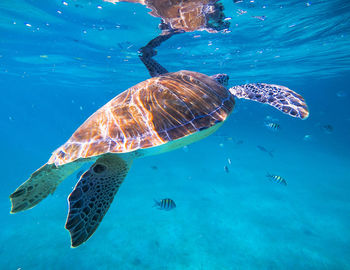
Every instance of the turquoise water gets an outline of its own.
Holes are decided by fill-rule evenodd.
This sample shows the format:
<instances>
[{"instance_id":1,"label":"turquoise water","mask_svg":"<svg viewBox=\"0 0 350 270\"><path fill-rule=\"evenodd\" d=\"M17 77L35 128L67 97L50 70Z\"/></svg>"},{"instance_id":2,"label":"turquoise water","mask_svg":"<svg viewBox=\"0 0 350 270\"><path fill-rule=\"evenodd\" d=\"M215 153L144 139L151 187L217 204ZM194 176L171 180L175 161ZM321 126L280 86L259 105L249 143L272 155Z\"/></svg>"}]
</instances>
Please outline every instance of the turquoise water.
<instances>
[{"instance_id":1,"label":"turquoise water","mask_svg":"<svg viewBox=\"0 0 350 270\"><path fill-rule=\"evenodd\" d=\"M263 82L285 85L303 95L309 105L310 117L304 121L293 119L268 106L238 99L234 112L226 123L212 136L182 149L156 156L136 160L106 216L94 235L82 246L71 249L69 233L64 228L67 212L67 197L78 180L74 175L65 180L54 193L31 210L11 215L8 196L39 167L48 161L51 152L66 141L79 125L96 110L122 91L150 77L137 55L137 50L160 33L158 29L159 19L150 16L143 5L124 3L112 4L99 1L55 1L0 1L0 73L1 91L0 108L2 152L1 162L0 269L206 269L350 269L350 182L350 89L350 2L344 1L259 1L235 4L231 1L223 1L226 16L232 19L229 33L192 32L174 36L159 47L156 59L170 71L182 69L193 70L207 74L226 73L230 75L229 86L250 82ZM155 199L172 198L178 207L171 211L162 211L152 207ZM271 182L265 176L267 172L281 176L287 180L287 187ZM273 119L282 126L279 132L273 132L264 126L265 119ZM258 149L258 145L273 151L273 157ZM333 131L325 130L324 125L332 125ZM265 20L254 18L265 15Z\"/></svg>"}]
</instances>

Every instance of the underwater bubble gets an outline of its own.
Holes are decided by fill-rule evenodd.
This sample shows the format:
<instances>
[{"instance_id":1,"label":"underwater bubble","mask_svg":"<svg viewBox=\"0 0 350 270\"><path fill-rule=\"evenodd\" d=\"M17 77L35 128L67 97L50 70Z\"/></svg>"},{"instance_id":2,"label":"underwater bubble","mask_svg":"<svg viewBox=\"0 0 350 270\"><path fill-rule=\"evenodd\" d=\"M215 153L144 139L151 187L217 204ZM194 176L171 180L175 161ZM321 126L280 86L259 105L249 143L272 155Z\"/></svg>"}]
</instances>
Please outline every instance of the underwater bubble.
<instances>
[{"instance_id":1,"label":"underwater bubble","mask_svg":"<svg viewBox=\"0 0 350 270\"><path fill-rule=\"evenodd\" d=\"M246 10L238 9L237 12L237 14L242 15L247 13L247 11ZM238 26L237 24L236 26Z\"/></svg>"},{"instance_id":2,"label":"underwater bubble","mask_svg":"<svg viewBox=\"0 0 350 270\"><path fill-rule=\"evenodd\" d=\"M266 20L266 16L264 15L260 16L253 16L251 17L259 20L262 21Z\"/></svg>"}]
</instances>

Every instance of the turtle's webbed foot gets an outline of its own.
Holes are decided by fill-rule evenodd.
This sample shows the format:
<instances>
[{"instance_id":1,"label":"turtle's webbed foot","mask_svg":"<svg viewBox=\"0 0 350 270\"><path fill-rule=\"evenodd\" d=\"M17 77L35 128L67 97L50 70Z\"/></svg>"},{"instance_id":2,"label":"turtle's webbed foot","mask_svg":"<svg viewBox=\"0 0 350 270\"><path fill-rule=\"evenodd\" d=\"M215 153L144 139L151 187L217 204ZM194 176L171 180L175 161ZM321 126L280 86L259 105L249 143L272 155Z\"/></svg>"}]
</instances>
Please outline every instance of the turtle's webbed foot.
<instances>
[{"instance_id":1,"label":"turtle's webbed foot","mask_svg":"<svg viewBox=\"0 0 350 270\"><path fill-rule=\"evenodd\" d=\"M11 209L11 213L15 213L26 210L30 209L36 205L50 194L53 193L57 185L55 179L52 179L53 174L49 175L53 168L55 166L46 164L34 173L32 174L30 178L15 190L10 196L12 206Z\"/></svg>"},{"instance_id":2,"label":"turtle's webbed foot","mask_svg":"<svg viewBox=\"0 0 350 270\"><path fill-rule=\"evenodd\" d=\"M13 193L10 196L12 206L11 209L11 213L16 213L21 211L26 210L34 206L42 200L44 198L36 198L33 196L28 196L33 188L33 186L23 187L23 185L22 185Z\"/></svg>"},{"instance_id":3,"label":"turtle's webbed foot","mask_svg":"<svg viewBox=\"0 0 350 270\"><path fill-rule=\"evenodd\" d=\"M65 227L70 232L71 238L71 243L72 247L77 247L88 240L96 230L107 212L119 188L129 169L128 165L121 159L117 157L102 157L83 174L68 199L69 203L69 211Z\"/></svg>"},{"instance_id":4,"label":"turtle's webbed foot","mask_svg":"<svg viewBox=\"0 0 350 270\"><path fill-rule=\"evenodd\" d=\"M76 162L57 167L56 165L52 164L46 164L33 173L30 178L19 187L10 195L11 203L12 204L11 213L15 213L32 208L49 195L53 193L58 185L62 181L67 177L74 171L82 166L80 162Z\"/></svg>"}]
</instances>

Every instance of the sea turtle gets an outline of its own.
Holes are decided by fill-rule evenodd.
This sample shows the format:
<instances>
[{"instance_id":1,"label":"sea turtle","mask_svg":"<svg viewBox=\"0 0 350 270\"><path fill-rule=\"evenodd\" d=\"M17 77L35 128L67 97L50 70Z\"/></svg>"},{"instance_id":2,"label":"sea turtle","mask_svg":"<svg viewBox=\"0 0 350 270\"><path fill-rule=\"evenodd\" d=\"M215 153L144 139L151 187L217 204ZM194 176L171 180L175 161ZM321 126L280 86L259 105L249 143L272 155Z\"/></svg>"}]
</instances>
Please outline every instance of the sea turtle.
<instances>
[{"instance_id":1,"label":"sea turtle","mask_svg":"<svg viewBox=\"0 0 350 270\"><path fill-rule=\"evenodd\" d=\"M139 3L147 6L147 8L152 10L148 13L155 17L161 18L161 23L158 27L164 32L175 30L187 32L192 32L197 30L202 31L207 31L211 33L215 33L219 31L227 31L230 23L226 18L223 12L224 8L223 4L219 3L218 0L169 0L165 1L163 0L103 0L107 2L115 3L120 2L124 2Z\"/></svg>"},{"instance_id":2,"label":"sea turtle","mask_svg":"<svg viewBox=\"0 0 350 270\"><path fill-rule=\"evenodd\" d=\"M308 116L308 109L302 97L286 87L261 83L240 85L226 89L228 76L224 74L209 76L197 72L183 70L170 73L152 58L155 53L154 48L170 36L159 36L142 48L140 57L153 77L132 87L118 95L94 113L77 129L66 143L54 151L48 162L32 174L30 178L15 190L10 196L12 205L11 214L32 208L55 190L62 181L86 163L93 163L87 171L83 173L69 197L69 211L65 227L70 231L72 247L76 247L88 240L95 231L109 208L117 191L130 169L133 159L140 157L157 154L179 148L204 138L216 131L225 121L231 113L235 104L235 98L242 98L268 104L291 116L304 119Z\"/></svg>"}]
</instances>

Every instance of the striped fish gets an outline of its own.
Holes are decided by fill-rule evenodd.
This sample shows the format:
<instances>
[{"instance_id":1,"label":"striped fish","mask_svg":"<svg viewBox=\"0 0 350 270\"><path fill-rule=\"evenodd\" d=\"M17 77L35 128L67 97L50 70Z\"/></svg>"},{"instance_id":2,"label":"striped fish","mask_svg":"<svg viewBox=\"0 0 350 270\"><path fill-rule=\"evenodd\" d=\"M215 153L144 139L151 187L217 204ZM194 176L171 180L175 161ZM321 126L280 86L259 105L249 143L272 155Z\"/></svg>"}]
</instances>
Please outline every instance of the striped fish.
<instances>
[{"instance_id":1,"label":"striped fish","mask_svg":"<svg viewBox=\"0 0 350 270\"><path fill-rule=\"evenodd\" d=\"M276 123L272 122L268 122L264 124L266 125L265 126L273 131L278 131L280 129L280 125Z\"/></svg>"},{"instance_id":2,"label":"striped fish","mask_svg":"<svg viewBox=\"0 0 350 270\"><path fill-rule=\"evenodd\" d=\"M266 176L268 178L272 181L276 183L282 184L286 186L287 184L286 180L282 177L277 175L272 175L268 173Z\"/></svg>"},{"instance_id":3,"label":"striped fish","mask_svg":"<svg viewBox=\"0 0 350 270\"><path fill-rule=\"evenodd\" d=\"M155 202L154 206L158 206L158 209L163 210L170 210L176 208L176 204L175 203L172 199L168 198L164 199L163 199L159 201L154 200Z\"/></svg>"}]
</instances>

